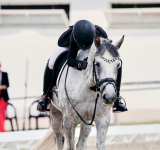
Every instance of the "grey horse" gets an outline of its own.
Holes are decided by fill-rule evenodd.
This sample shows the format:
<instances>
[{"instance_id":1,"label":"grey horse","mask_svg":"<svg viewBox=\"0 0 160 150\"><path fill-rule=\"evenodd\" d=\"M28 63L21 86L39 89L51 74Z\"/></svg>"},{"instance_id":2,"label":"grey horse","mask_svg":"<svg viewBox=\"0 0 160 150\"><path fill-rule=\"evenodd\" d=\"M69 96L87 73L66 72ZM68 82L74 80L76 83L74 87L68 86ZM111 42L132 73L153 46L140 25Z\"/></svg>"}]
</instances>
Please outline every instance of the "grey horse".
<instances>
[{"instance_id":1,"label":"grey horse","mask_svg":"<svg viewBox=\"0 0 160 150\"><path fill-rule=\"evenodd\" d=\"M114 101L116 97L116 92L115 83L117 76L117 69L121 66L121 62L118 50L121 46L124 39L124 35L119 41L114 44L112 44L110 40L97 37L95 37L94 41L90 49L85 51L79 50L77 57L78 60L83 60L88 57L88 65L86 69L87 70L79 71L73 68L69 67L67 78L66 79L67 65L64 69L62 73L58 78L59 82L58 91L58 97L53 91L53 96L50 115L51 117L51 127L50 131L55 134L54 135L55 150L62 150L64 147L64 139L66 143L67 150L75 150L75 129L78 124L80 124L80 134L78 142L76 145L77 150L87 150L87 144L86 142L89 135L92 127L91 125L87 125L80 119L75 111L72 106L73 105L74 107L85 121L89 123L92 119L95 106L95 100L98 92L100 93L100 97L97 103L95 116L94 121L96 126L97 132L97 150L105 150L105 142L108 129L110 122L110 112ZM95 87L96 79L102 84L99 84L99 91L94 91L89 88ZM49 136L45 136L47 137L39 144L39 150L43 146L48 144L43 141L47 141ZM65 78L66 80L66 88L70 102L67 97L64 86L65 84ZM105 78L113 80L109 85L107 79L105 82ZM51 148L52 150L53 146L52 144ZM70 101L72 104L71 106ZM46 149L49 150L49 148Z\"/></svg>"}]
</instances>

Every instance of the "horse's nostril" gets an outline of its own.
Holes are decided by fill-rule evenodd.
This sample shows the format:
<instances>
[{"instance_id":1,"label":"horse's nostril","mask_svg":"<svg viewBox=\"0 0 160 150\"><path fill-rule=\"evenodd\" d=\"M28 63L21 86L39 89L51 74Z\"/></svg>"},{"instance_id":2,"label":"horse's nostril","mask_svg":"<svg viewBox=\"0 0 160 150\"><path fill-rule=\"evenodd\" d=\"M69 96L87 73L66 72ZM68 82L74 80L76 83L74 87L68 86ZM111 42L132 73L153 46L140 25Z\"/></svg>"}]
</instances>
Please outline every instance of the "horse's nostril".
<instances>
[{"instance_id":1,"label":"horse's nostril","mask_svg":"<svg viewBox=\"0 0 160 150\"><path fill-rule=\"evenodd\" d=\"M107 102L111 102L115 101L116 97L117 96L113 97L107 97L105 93L103 96L103 99Z\"/></svg>"},{"instance_id":2,"label":"horse's nostril","mask_svg":"<svg viewBox=\"0 0 160 150\"><path fill-rule=\"evenodd\" d=\"M103 96L104 101L105 100L114 101L116 99L116 95L115 97L107 98L105 93Z\"/></svg>"},{"instance_id":3,"label":"horse's nostril","mask_svg":"<svg viewBox=\"0 0 160 150\"><path fill-rule=\"evenodd\" d=\"M112 101L115 101L116 99L116 97L114 97L109 99Z\"/></svg>"},{"instance_id":4,"label":"horse's nostril","mask_svg":"<svg viewBox=\"0 0 160 150\"><path fill-rule=\"evenodd\" d=\"M108 100L106 98L106 94L104 94L103 97L104 100Z\"/></svg>"}]
</instances>

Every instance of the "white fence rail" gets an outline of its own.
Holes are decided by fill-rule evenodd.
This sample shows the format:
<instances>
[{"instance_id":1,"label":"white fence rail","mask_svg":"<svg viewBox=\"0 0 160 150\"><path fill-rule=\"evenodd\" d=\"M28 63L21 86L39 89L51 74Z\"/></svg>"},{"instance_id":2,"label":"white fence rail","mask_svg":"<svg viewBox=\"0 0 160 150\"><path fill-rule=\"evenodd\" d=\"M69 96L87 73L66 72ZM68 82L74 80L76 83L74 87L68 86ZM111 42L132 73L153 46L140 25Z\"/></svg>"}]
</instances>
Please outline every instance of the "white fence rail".
<instances>
[{"instance_id":1,"label":"white fence rail","mask_svg":"<svg viewBox=\"0 0 160 150\"><path fill-rule=\"evenodd\" d=\"M136 8L128 9L124 8L126 9L107 9L104 13L108 23L108 27L115 28L129 28L144 27L146 28L151 27L155 27L159 28L160 26L160 9L158 8Z\"/></svg>"},{"instance_id":2,"label":"white fence rail","mask_svg":"<svg viewBox=\"0 0 160 150\"><path fill-rule=\"evenodd\" d=\"M19 26L23 27L24 26L43 26L43 27L45 26L50 27L48 26L55 27L68 27L68 18L64 10L62 9L57 9L55 10L0 10L0 27L6 26L10 26L14 27Z\"/></svg>"},{"instance_id":3,"label":"white fence rail","mask_svg":"<svg viewBox=\"0 0 160 150\"><path fill-rule=\"evenodd\" d=\"M134 125L114 126L110 126L108 131L107 136L109 136L108 141L107 139L106 144L119 144L137 142L143 142L156 141L160 140L160 124L151 124L147 125ZM0 149L3 150L11 150L24 148L27 149L31 149L34 141L42 139L44 137L48 130L46 129L42 130L38 130L24 131L8 132L4 133L0 133L0 144L1 142ZM90 132L90 137L94 137L95 138L95 142L91 143L86 143L89 145L87 146L92 146L96 145L96 129L97 128L93 127L91 133ZM14 142L15 145L14 148L5 148L6 145L11 142ZM122 141L117 141L119 142L114 141L114 140L117 136L121 136L122 137ZM80 128L76 128L76 131L75 134L77 138L79 136ZM143 135L143 139L141 140L136 140L138 136L139 135ZM154 137L149 137L148 135L150 134L156 134L156 136ZM29 141L25 144L19 144L21 143L18 143L23 141ZM129 139L128 136L128 135L131 135Z\"/></svg>"}]
</instances>

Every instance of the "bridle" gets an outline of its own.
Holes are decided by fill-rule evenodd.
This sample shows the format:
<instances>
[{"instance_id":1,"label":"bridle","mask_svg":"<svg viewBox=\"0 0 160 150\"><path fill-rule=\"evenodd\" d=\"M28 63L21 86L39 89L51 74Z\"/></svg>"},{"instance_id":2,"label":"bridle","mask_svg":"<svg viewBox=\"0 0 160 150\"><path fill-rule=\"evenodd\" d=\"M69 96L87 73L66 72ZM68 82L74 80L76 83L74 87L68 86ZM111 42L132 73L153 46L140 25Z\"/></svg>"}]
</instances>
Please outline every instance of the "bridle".
<instances>
[{"instance_id":1,"label":"bridle","mask_svg":"<svg viewBox=\"0 0 160 150\"><path fill-rule=\"evenodd\" d=\"M107 85L111 84L111 86L112 84L115 90L115 92L117 92L116 85L116 81L112 78L107 78L100 80L97 78L96 67L94 66L96 66L95 62L95 58L94 57L93 66L93 79L95 82L95 86L90 87L90 89L96 92L96 91L100 91L101 95L102 95L103 92ZM97 54L95 54L95 56L99 56L101 58L105 61L110 63L115 61L116 60L120 60L120 58L118 57L111 60L106 59L103 57ZM105 82L105 84L100 90L101 85L104 84Z\"/></svg>"}]
</instances>

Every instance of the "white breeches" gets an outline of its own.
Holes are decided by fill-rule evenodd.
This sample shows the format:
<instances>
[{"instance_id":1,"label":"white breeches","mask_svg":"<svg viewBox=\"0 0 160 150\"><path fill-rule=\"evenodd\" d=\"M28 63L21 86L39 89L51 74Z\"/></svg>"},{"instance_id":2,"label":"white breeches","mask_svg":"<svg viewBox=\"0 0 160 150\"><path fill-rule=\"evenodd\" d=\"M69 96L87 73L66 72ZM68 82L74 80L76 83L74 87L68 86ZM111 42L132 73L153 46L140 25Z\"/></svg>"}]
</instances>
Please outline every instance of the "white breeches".
<instances>
[{"instance_id":1,"label":"white breeches","mask_svg":"<svg viewBox=\"0 0 160 150\"><path fill-rule=\"evenodd\" d=\"M59 46L55 47L55 48L52 55L51 56L49 60L48 67L51 69L53 69L55 62L57 58L60 54L66 50L68 50L68 47L60 47Z\"/></svg>"}]
</instances>

